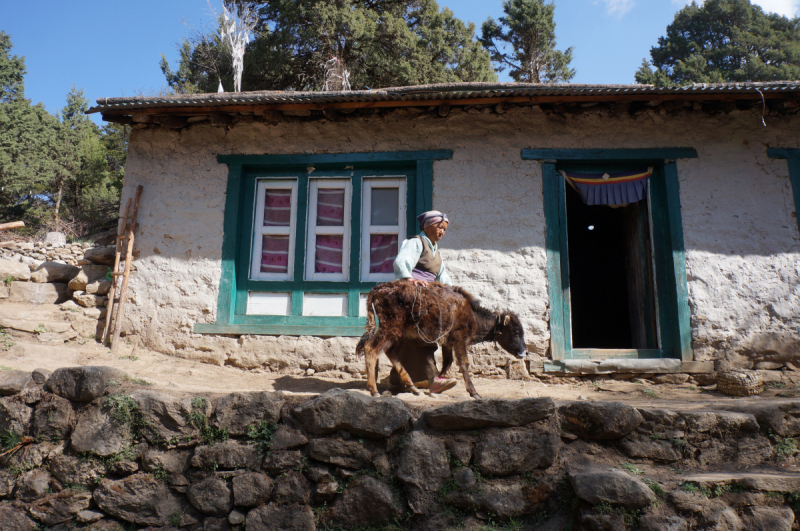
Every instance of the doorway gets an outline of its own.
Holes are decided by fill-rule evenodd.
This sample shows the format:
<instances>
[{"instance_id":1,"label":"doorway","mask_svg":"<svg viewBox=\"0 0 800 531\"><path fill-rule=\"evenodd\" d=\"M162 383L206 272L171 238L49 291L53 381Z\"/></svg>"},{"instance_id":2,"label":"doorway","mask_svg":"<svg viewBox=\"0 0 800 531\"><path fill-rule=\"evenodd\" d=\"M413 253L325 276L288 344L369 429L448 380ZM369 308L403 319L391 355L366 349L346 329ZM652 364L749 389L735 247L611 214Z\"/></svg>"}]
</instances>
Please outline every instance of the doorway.
<instances>
[{"instance_id":1,"label":"doorway","mask_svg":"<svg viewBox=\"0 0 800 531\"><path fill-rule=\"evenodd\" d=\"M566 202L568 263L571 310L572 347L576 349L658 349L650 223L647 193L642 200L622 205L586 205L579 192L568 184L565 188Z\"/></svg>"}]
</instances>

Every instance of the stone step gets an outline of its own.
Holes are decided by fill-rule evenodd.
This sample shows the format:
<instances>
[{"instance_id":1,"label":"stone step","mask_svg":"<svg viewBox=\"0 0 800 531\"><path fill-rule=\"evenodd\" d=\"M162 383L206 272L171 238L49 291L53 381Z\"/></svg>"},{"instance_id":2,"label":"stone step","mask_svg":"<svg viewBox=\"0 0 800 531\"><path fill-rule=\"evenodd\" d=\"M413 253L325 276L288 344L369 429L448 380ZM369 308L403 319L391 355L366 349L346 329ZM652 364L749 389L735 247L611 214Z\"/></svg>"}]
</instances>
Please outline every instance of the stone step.
<instances>
[{"instance_id":1,"label":"stone step","mask_svg":"<svg viewBox=\"0 0 800 531\"><path fill-rule=\"evenodd\" d=\"M683 481L695 483L702 487L716 487L722 485L738 484L749 490L772 492L790 493L800 491L800 471L777 470L767 470L763 469L754 471L727 471L707 472L696 474L690 474L683 476ZM795 470L798 467L786 467Z\"/></svg>"},{"instance_id":2,"label":"stone step","mask_svg":"<svg viewBox=\"0 0 800 531\"><path fill-rule=\"evenodd\" d=\"M72 330L72 323L61 321L40 320L33 316L31 318L23 319L18 319L4 318L0 319L0 327L31 333L48 333L61 334Z\"/></svg>"}]
</instances>

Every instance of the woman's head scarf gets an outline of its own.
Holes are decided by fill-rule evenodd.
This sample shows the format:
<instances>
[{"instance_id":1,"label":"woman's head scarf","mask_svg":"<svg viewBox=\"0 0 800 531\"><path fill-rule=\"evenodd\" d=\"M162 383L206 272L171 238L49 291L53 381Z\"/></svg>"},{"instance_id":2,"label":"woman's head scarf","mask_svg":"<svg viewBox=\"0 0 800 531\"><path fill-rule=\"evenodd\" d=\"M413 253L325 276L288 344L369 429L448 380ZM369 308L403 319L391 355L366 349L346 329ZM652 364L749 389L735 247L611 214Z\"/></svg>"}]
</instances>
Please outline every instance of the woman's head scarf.
<instances>
[{"instance_id":1,"label":"woman's head scarf","mask_svg":"<svg viewBox=\"0 0 800 531\"><path fill-rule=\"evenodd\" d=\"M439 211L433 210L420 214L417 218L420 226L420 230L423 230L429 226L443 222L450 223L447 215Z\"/></svg>"}]
</instances>

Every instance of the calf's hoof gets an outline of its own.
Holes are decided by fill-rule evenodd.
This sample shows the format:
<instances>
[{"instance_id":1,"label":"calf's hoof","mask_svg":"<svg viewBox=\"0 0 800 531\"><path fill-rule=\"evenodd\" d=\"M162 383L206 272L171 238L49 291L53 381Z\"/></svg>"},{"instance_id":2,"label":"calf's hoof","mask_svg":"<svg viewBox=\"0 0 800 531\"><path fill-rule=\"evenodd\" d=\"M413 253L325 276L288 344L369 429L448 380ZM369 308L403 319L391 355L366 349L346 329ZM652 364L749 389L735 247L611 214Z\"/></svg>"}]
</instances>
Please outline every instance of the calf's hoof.
<instances>
[{"instance_id":1,"label":"calf's hoof","mask_svg":"<svg viewBox=\"0 0 800 531\"><path fill-rule=\"evenodd\" d=\"M410 392L417 396L423 395L423 392L415 386L410 386L409 389Z\"/></svg>"},{"instance_id":2,"label":"calf's hoof","mask_svg":"<svg viewBox=\"0 0 800 531\"><path fill-rule=\"evenodd\" d=\"M380 393L376 390L368 390L370 393L372 397L379 397L380 395Z\"/></svg>"},{"instance_id":3,"label":"calf's hoof","mask_svg":"<svg viewBox=\"0 0 800 531\"><path fill-rule=\"evenodd\" d=\"M470 395L472 399L481 399L482 397L476 392L475 392Z\"/></svg>"}]
</instances>

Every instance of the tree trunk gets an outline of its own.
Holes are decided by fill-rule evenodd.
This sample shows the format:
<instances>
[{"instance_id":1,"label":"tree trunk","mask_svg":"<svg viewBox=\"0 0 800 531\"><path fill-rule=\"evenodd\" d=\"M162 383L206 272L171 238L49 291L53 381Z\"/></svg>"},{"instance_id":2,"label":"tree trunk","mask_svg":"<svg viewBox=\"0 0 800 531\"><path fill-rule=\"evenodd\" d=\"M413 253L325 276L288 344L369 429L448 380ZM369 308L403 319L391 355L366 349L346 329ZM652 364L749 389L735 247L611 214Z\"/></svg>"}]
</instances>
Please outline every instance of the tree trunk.
<instances>
[{"instance_id":1,"label":"tree trunk","mask_svg":"<svg viewBox=\"0 0 800 531\"><path fill-rule=\"evenodd\" d=\"M62 179L59 184L55 209L55 221L58 222L59 220L59 212L62 200L63 192L64 181Z\"/></svg>"}]
</instances>

